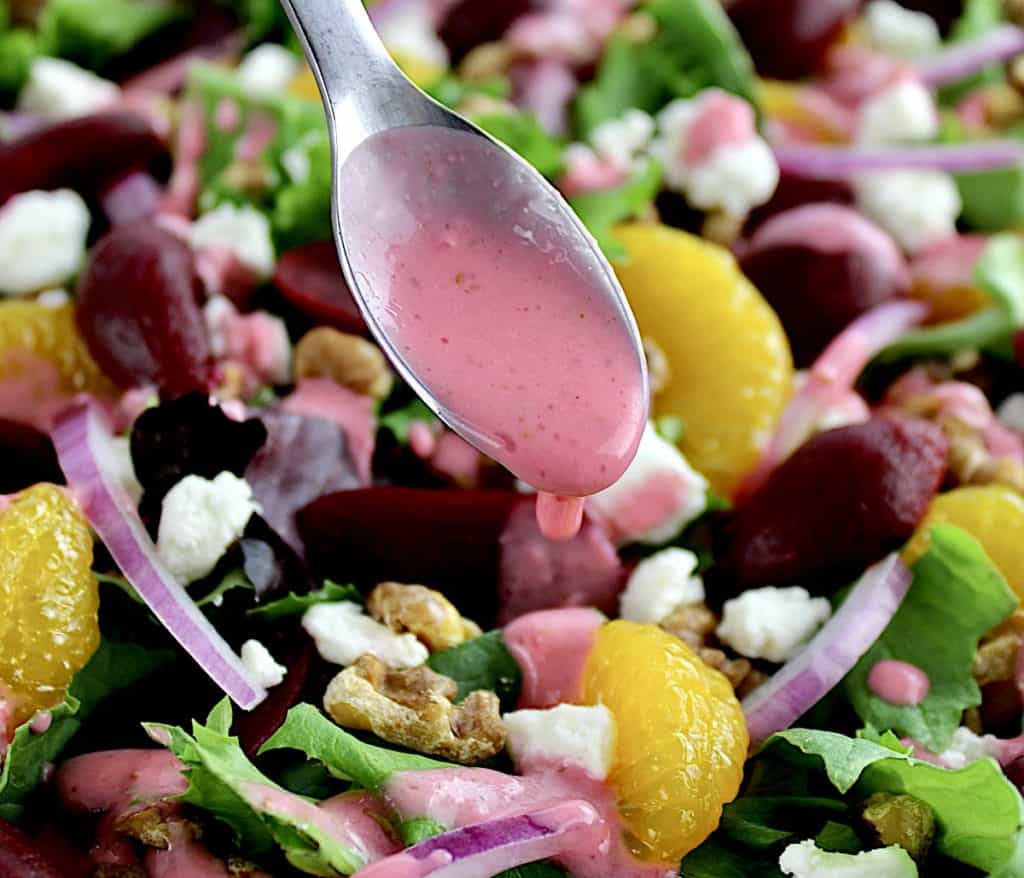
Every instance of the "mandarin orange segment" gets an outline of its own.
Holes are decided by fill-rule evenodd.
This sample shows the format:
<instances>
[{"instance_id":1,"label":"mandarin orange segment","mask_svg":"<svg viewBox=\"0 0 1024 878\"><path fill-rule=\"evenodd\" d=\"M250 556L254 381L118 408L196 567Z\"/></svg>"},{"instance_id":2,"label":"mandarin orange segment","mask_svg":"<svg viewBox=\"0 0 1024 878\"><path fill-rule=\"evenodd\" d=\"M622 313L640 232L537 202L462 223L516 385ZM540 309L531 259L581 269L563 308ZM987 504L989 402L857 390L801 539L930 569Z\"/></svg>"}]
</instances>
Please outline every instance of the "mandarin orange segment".
<instances>
[{"instance_id":1,"label":"mandarin orange segment","mask_svg":"<svg viewBox=\"0 0 1024 878\"><path fill-rule=\"evenodd\" d=\"M56 307L49 307L33 301L0 301L0 381L12 379L28 379L37 385L67 394L86 392L101 394L114 393L114 388L93 359L75 324L73 307L70 303ZM51 375L41 374L40 364L51 366Z\"/></svg>"},{"instance_id":2,"label":"mandarin orange segment","mask_svg":"<svg viewBox=\"0 0 1024 878\"><path fill-rule=\"evenodd\" d=\"M961 528L977 540L1016 594L1024 601L1024 498L1009 488L995 485L962 487L937 496L903 554L908 564L916 560L927 550L930 538L930 529L937 524L947 523Z\"/></svg>"},{"instance_id":3,"label":"mandarin orange segment","mask_svg":"<svg viewBox=\"0 0 1024 878\"><path fill-rule=\"evenodd\" d=\"M723 806L738 794L749 741L741 708L726 677L702 662L686 644L656 626L617 620L600 628L585 669L584 703L607 705L617 720L616 758L610 777L626 832L627 843L635 856L648 861L677 865L682 857L706 839L718 826Z\"/></svg>"},{"instance_id":4,"label":"mandarin orange segment","mask_svg":"<svg viewBox=\"0 0 1024 878\"><path fill-rule=\"evenodd\" d=\"M99 645L100 636L97 617L99 599L97 582L92 572L93 542L89 527L74 502L53 484L38 484L18 495L0 516L0 650L0 691L14 698L14 723L26 721L35 711L59 704L70 678L84 665Z\"/></svg>"},{"instance_id":5,"label":"mandarin orange segment","mask_svg":"<svg viewBox=\"0 0 1024 878\"><path fill-rule=\"evenodd\" d=\"M773 430L791 391L793 374L792 358L786 335L774 311L740 271L732 255L723 248L677 230L654 224L635 224L618 228L616 235L629 251L630 259L615 268L639 325L641 334L654 340L667 357L672 380L654 399L655 415L681 417L687 425L680 445L690 462L723 494L730 495L755 462Z\"/></svg>"}]
</instances>

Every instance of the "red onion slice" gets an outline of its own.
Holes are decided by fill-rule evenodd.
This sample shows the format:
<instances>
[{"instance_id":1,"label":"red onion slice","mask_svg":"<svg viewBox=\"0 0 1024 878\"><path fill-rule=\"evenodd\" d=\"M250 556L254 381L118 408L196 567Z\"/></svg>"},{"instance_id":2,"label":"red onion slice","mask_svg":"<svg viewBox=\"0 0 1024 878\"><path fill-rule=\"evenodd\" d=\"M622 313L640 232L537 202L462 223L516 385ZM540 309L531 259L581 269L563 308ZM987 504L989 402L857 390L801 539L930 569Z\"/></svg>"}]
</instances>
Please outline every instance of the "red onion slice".
<instances>
[{"instance_id":1,"label":"red onion slice","mask_svg":"<svg viewBox=\"0 0 1024 878\"><path fill-rule=\"evenodd\" d=\"M144 170L135 170L127 173L116 180L101 193L100 202L104 212L112 225L123 225L148 219L157 213L160 207L164 191L154 177Z\"/></svg>"},{"instance_id":2,"label":"red onion slice","mask_svg":"<svg viewBox=\"0 0 1024 878\"><path fill-rule=\"evenodd\" d=\"M1007 140L992 140L946 145L904 147L867 147L793 143L775 146L774 151L781 170L789 175L810 179L839 179L867 172L930 170L957 173L975 172L999 169L1024 163L1024 144Z\"/></svg>"},{"instance_id":3,"label":"red onion slice","mask_svg":"<svg viewBox=\"0 0 1024 878\"><path fill-rule=\"evenodd\" d=\"M363 868L359 873L360 878L467 878L478 875L495 875L524 864L548 858L582 845L585 836L605 831L603 822L591 804L581 800L568 800L537 811L458 828L427 840Z\"/></svg>"},{"instance_id":4,"label":"red onion slice","mask_svg":"<svg viewBox=\"0 0 1024 878\"><path fill-rule=\"evenodd\" d=\"M909 588L912 576L897 554L893 553L866 570L839 609L805 649L742 702L752 746L762 742L773 734L787 728L825 696L841 681L884 631L900 606Z\"/></svg>"},{"instance_id":5,"label":"red onion slice","mask_svg":"<svg viewBox=\"0 0 1024 878\"><path fill-rule=\"evenodd\" d=\"M179 643L239 707L250 711L266 697L266 691L253 680L241 661L163 564L130 499L116 484L110 468L110 445L112 437L93 405L87 401L73 405L60 416L52 435L60 463L68 482L89 521L128 580L160 621Z\"/></svg>"},{"instance_id":6,"label":"red onion slice","mask_svg":"<svg viewBox=\"0 0 1024 878\"><path fill-rule=\"evenodd\" d=\"M935 87L959 81L993 64L1005 62L1024 51L1024 29L1007 23L992 29L981 37L952 47L917 64L917 72L925 85Z\"/></svg>"}]
</instances>

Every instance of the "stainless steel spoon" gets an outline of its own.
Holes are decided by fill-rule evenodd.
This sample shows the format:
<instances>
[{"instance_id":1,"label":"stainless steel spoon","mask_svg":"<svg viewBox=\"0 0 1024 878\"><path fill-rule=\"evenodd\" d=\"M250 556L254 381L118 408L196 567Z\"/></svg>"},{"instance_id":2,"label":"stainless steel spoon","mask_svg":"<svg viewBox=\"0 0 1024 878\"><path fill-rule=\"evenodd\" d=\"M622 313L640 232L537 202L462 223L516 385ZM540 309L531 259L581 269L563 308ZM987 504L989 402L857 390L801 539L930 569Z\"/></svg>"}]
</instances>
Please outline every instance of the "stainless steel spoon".
<instances>
[{"instance_id":1,"label":"stainless steel spoon","mask_svg":"<svg viewBox=\"0 0 1024 878\"><path fill-rule=\"evenodd\" d=\"M403 378L442 420L474 445L517 471L494 441L490 425L477 423L459 408L458 399L439 400L436 383L415 366L398 341L372 281L377 276L364 264L367 259L365 225L380 220L382 204L362 204L344 198L345 166L354 152L377 134L413 127L437 129L440 136L455 132L473 136L475 162L484 156L487 172L482 175L478 166L466 178L467 199L480 208L481 180L494 181L494 192L504 191L503 182L510 181L543 224L549 241L555 233L559 260L566 261L593 286L593 298L620 324L628 344L633 378L642 385L643 418L648 407L645 358L635 321L613 272L595 242L560 194L529 164L462 117L439 104L413 85L393 62L371 23L361 0L281 0L301 42L317 82L327 114L333 157L332 215L335 240L343 273L370 329ZM395 177L385 172L395 197ZM383 247L387 236L377 238Z\"/></svg>"}]
</instances>

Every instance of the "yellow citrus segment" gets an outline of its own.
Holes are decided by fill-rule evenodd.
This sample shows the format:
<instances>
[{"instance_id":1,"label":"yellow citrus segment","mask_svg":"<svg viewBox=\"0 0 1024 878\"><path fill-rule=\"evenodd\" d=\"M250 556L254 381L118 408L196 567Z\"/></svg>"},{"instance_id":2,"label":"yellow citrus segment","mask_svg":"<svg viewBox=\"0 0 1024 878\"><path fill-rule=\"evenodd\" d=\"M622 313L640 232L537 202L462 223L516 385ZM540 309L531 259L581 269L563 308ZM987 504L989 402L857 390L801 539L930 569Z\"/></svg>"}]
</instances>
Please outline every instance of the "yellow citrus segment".
<instances>
[{"instance_id":1,"label":"yellow citrus segment","mask_svg":"<svg viewBox=\"0 0 1024 878\"><path fill-rule=\"evenodd\" d=\"M723 805L733 799L739 790L749 741L741 708L726 677L703 663L685 643L657 627L619 620L601 627L585 669L584 702L605 704L617 719L616 759L610 776L632 852L643 860L677 865L682 857L706 839L719 823Z\"/></svg>"},{"instance_id":2,"label":"yellow citrus segment","mask_svg":"<svg viewBox=\"0 0 1024 878\"><path fill-rule=\"evenodd\" d=\"M757 92L760 104L765 115L771 119L794 125L811 135L817 140L824 142L841 142L847 139L846 133L834 125L829 124L829 120L809 105L805 98L807 87L798 83L767 79L758 79L757 84Z\"/></svg>"},{"instance_id":3,"label":"yellow citrus segment","mask_svg":"<svg viewBox=\"0 0 1024 878\"><path fill-rule=\"evenodd\" d=\"M680 446L692 464L707 477L718 492L730 495L753 464L776 425L792 387L793 367L788 341L776 314L741 272L729 251L691 235L659 225L634 224L619 228L615 234L628 250L630 259L615 268L640 327L641 334L657 343L667 358L672 379L654 400L655 415L673 415L684 419L687 428Z\"/></svg>"},{"instance_id":4,"label":"yellow citrus segment","mask_svg":"<svg viewBox=\"0 0 1024 878\"><path fill-rule=\"evenodd\" d=\"M73 307L70 303L56 307L48 307L33 301L0 301L0 380L21 379L29 380L36 386L68 394L87 392L103 394L111 393L115 390L93 359L75 325ZM41 374L40 363L52 366L52 375Z\"/></svg>"},{"instance_id":5,"label":"yellow citrus segment","mask_svg":"<svg viewBox=\"0 0 1024 878\"><path fill-rule=\"evenodd\" d=\"M959 488L936 497L914 536L904 551L904 558L909 564L918 559L927 549L930 529L937 524L947 523L960 527L977 540L1018 596L1024 599L1024 498L1009 488L991 485Z\"/></svg>"},{"instance_id":6,"label":"yellow citrus segment","mask_svg":"<svg viewBox=\"0 0 1024 878\"><path fill-rule=\"evenodd\" d=\"M0 516L0 651L0 692L14 696L16 724L24 721L36 711L59 704L71 676L83 666L99 645L98 608L98 585L91 571L93 542L88 525L75 504L56 485L38 484L18 495Z\"/></svg>"}]
</instances>

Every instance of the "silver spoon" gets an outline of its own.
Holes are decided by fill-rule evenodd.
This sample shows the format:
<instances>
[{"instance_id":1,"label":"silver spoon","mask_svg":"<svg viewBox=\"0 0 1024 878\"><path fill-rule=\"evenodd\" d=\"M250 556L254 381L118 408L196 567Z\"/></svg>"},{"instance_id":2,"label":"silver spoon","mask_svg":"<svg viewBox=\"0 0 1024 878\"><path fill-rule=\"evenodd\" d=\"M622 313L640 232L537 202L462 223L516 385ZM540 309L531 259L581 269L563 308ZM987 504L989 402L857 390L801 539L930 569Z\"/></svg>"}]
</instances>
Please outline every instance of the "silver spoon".
<instances>
[{"instance_id":1,"label":"silver spoon","mask_svg":"<svg viewBox=\"0 0 1024 878\"><path fill-rule=\"evenodd\" d=\"M595 242L560 194L523 159L413 85L391 59L359 0L282 0L315 76L326 111L333 155L332 225L342 270L369 328L402 377L438 417L467 440L540 490L569 495L589 494L614 482L631 459L646 420L648 402L645 358L635 321L613 272ZM536 429L525 443L502 420L521 408L522 399L502 395L493 374L494 406L458 391L459 369L444 375L424 363L422 340L410 344L405 332L415 300L397 293L403 271L418 273L412 282L432 285L431 260L400 261L391 247L395 238L426 227L423 214L442 209L462 214L463 238L449 241L454 253L485 245L486 230L474 238L472 229L515 230L516 244L494 263L492 281L541 253L566 278L579 285L590 325L573 299L571 310L581 318L567 337L563 362L552 361L544 374L551 379L535 382L549 412L582 411L594 417L579 429L588 446L558 457L562 448L540 442ZM485 330L495 356L484 356L484 368L498 362L514 335L506 319ZM600 381L621 382L624 403L613 410L585 398ZM601 330L592 340L618 358L615 377L601 376L586 335ZM534 326L528 347L558 351ZM602 454L599 473L576 459L594 453ZM463 349L480 338L471 328L460 337ZM461 318L470 312L454 305L449 316ZM447 216L433 216L431 222L447 224Z\"/></svg>"}]
</instances>

